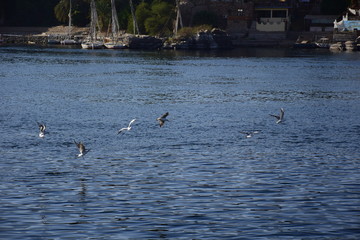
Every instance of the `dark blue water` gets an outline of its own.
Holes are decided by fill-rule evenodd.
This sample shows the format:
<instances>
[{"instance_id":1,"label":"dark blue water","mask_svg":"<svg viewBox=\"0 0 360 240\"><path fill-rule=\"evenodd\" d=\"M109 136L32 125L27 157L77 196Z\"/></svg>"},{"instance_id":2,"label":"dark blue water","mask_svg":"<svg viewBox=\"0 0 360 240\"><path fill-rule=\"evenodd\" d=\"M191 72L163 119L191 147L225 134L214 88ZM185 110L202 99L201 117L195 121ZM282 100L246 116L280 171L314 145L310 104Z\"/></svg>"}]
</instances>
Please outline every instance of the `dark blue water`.
<instances>
[{"instance_id":1,"label":"dark blue water","mask_svg":"<svg viewBox=\"0 0 360 240\"><path fill-rule=\"evenodd\" d=\"M241 49L223 52L123 51L20 47L1 47L0 52L0 137L0 239L360 239L360 53L333 53L326 51L303 51L288 49ZM77 157L78 152L73 140L82 141L90 151L85 157ZM281 107L285 109L285 121L279 124L268 114L278 114ZM132 118L137 119L131 131L117 136L118 129L125 127ZM37 121L46 123L48 132L44 139L39 138ZM161 128L157 125L156 118L169 111L168 122ZM258 134L248 139L241 131L259 130Z\"/></svg>"}]
</instances>

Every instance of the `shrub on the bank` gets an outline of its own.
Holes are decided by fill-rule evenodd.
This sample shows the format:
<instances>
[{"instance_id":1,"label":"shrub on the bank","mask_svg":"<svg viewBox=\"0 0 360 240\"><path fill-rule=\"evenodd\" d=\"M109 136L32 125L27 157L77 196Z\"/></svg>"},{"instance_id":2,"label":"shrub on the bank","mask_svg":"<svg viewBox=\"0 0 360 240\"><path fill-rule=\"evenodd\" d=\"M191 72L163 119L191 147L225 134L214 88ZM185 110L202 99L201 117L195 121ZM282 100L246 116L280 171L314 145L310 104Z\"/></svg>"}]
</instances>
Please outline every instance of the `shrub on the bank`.
<instances>
[{"instance_id":1,"label":"shrub on the bank","mask_svg":"<svg viewBox=\"0 0 360 240\"><path fill-rule=\"evenodd\" d=\"M190 27L186 27L182 28L179 30L177 35L176 38L180 39L184 39L189 38L195 35L200 31L206 31L206 30L210 31L212 28L212 26L208 25L198 25L200 26Z\"/></svg>"}]
</instances>

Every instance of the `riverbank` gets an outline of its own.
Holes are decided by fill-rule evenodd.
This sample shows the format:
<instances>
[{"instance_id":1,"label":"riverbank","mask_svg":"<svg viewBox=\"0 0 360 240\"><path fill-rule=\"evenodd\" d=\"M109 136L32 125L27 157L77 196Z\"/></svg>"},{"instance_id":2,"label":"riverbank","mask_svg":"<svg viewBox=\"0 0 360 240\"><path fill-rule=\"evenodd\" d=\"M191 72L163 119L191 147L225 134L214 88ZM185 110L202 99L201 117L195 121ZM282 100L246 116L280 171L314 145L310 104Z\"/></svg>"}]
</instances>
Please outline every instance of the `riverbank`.
<instances>
[{"instance_id":1,"label":"riverbank","mask_svg":"<svg viewBox=\"0 0 360 240\"><path fill-rule=\"evenodd\" d=\"M290 47L294 44L294 39L290 38L284 33L259 33L246 36L240 35L229 35L224 32L215 31L211 36L206 32L201 33L196 37L180 44L173 44L175 49L192 49L217 48L248 47L267 47L271 46L276 47ZM25 44L46 45L52 42L59 42L68 37L69 30L67 26L58 26L49 28L43 27L0 27L0 38L2 44ZM150 44L141 44L141 42L146 40L149 41L149 37L143 37L140 39L133 39L131 34L127 34L123 33L123 38L129 42L134 43L134 48L139 48L149 46L158 48L158 41L150 41ZM71 27L71 35L76 37L80 41L88 36L88 28ZM166 42L166 39L161 39L165 42ZM105 37L104 33L101 37ZM170 45L166 46L169 48Z\"/></svg>"},{"instance_id":2,"label":"riverbank","mask_svg":"<svg viewBox=\"0 0 360 240\"><path fill-rule=\"evenodd\" d=\"M217 32L203 32L199 34L191 39L187 39L176 43L172 42L169 43L168 39L162 39L146 36L135 36L131 34L123 33L122 38L129 48L140 49L140 48L149 49L167 48L174 49L226 49L240 47L280 47L289 48L294 46L301 37L303 41L313 44L318 39L325 36L332 39L333 32L263 32L251 31L245 34L235 34L229 35L224 32L220 34L218 30ZM53 43L58 43L68 37L69 30L67 26L57 26L55 27L0 27L0 44L5 45L19 44L46 45ZM70 32L72 37L76 38L79 43L88 36L88 28L72 27ZM106 34L101 34L100 37L105 40Z\"/></svg>"}]
</instances>

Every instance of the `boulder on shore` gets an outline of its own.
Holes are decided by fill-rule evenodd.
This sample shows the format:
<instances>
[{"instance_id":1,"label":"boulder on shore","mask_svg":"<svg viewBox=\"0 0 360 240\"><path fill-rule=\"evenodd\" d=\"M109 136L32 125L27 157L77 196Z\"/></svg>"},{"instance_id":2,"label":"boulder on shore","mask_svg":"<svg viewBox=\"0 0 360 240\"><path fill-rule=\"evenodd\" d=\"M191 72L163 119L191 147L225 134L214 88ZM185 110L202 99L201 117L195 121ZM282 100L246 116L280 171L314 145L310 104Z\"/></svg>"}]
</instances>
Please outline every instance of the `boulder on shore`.
<instances>
[{"instance_id":1,"label":"boulder on shore","mask_svg":"<svg viewBox=\"0 0 360 240\"><path fill-rule=\"evenodd\" d=\"M201 30L189 37L175 38L166 42L164 46L165 48L182 49L230 49L234 47L232 43L231 38L225 31L218 29L212 29L211 31L207 30Z\"/></svg>"}]
</instances>

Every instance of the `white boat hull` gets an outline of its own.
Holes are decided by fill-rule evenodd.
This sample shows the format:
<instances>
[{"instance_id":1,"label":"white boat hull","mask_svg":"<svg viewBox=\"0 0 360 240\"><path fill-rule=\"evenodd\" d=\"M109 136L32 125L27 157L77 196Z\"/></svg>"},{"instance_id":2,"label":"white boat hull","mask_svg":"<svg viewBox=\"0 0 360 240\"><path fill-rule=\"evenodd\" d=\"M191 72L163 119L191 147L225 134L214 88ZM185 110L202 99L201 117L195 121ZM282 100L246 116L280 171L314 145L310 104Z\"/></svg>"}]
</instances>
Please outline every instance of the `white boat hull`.
<instances>
[{"instance_id":1,"label":"white boat hull","mask_svg":"<svg viewBox=\"0 0 360 240\"><path fill-rule=\"evenodd\" d=\"M66 40L62 40L60 43L63 45L74 45L78 44L78 42L74 40L70 39L64 39Z\"/></svg>"},{"instance_id":2,"label":"white boat hull","mask_svg":"<svg viewBox=\"0 0 360 240\"><path fill-rule=\"evenodd\" d=\"M113 43L109 42L111 43L106 43L104 44L106 48L111 49L123 49L127 47L125 44L119 43Z\"/></svg>"},{"instance_id":3,"label":"white boat hull","mask_svg":"<svg viewBox=\"0 0 360 240\"><path fill-rule=\"evenodd\" d=\"M86 43L82 43L81 45L83 49L99 49L103 48L104 44L103 46L103 43L97 42L84 42Z\"/></svg>"}]
</instances>

